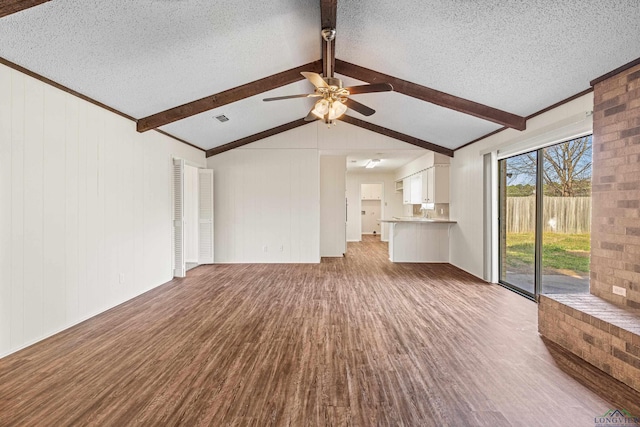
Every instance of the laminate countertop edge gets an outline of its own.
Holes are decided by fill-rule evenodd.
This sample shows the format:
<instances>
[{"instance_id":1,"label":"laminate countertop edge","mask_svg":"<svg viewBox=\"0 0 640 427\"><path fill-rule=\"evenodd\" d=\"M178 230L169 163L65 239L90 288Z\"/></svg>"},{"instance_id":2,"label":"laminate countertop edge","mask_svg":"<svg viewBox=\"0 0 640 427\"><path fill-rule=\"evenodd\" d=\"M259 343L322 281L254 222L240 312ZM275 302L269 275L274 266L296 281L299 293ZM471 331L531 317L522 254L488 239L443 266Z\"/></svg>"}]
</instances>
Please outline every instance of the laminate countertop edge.
<instances>
[{"instance_id":1,"label":"laminate countertop edge","mask_svg":"<svg viewBox=\"0 0 640 427\"><path fill-rule=\"evenodd\" d=\"M455 224L458 222L453 220L431 219L425 219L421 218L419 219L380 219L379 222L392 223L410 223L431 224Z\"/></svg>"}]
</instances>

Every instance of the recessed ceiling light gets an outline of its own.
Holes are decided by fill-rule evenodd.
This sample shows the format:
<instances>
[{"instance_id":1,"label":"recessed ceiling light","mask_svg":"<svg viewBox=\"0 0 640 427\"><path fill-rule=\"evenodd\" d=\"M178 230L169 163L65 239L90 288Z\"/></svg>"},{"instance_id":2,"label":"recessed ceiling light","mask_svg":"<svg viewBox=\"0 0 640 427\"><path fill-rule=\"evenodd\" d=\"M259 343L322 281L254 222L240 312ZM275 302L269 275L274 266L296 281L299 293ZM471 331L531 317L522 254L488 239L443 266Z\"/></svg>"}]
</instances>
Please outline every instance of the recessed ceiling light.
<instances>
[{"instance_id":1,"label":"recessed ceiling light","mask_svg":"<svg viewBox=\"0 0 640 427\"><path fill-rule=\"evenodd\" d=\"M224 115L218 115L220 116L216 116L215 118L222 123L225 122L229 121L229 118Z\"/></svg>"},{"instance_id":2,"label":"recessed ceiling light","mask_svg":"<svg viewBox=\"0 0 640 427\"><path fill-rule=\"evenodd\" d=\"M381 160L379 159L372 159L366 164L365 168L373 168L379 164Z\"/></svg>"}]
</instances>

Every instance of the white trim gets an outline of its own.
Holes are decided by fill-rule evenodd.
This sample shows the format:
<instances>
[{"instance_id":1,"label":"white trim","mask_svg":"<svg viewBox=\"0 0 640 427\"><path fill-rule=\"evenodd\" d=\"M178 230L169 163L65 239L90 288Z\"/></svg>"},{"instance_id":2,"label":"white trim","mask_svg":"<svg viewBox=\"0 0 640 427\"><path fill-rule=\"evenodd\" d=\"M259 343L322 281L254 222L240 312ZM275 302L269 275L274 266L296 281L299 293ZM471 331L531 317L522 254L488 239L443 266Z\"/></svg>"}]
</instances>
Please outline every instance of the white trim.
<instances>
[{"instance_id":1,"label":"white trim","mask_svg":"<svg viewBox=\"0 0 640 427\"><path fill-rule=\"evenodd\" d=\"M548 125L526 134L526 138L520 135L507 141L492 146L480 151L481 157L489 153L496 152L498 160L535 150L580 137L593 133L593 111L585 111Z\"/></svg>"},{"instance_id":2,"label":"white trim","mask_svg":"<svg viewBox=\"0 0 640 427\"><path fill-rule=\"evenodd\" d=\"M204 167L202 164L195 162L176 156L172 156L173 161L178 160L183 160L185 165L186 165L200 169L205 169L207 168L205 164Z\"/></svg>"},{"instance_id":3,"label":"white trim","mask_svg":"<svg viewBox=\"0 0 640 427\"><path fill-rule=\"evenodd\" d=\"M499 182L499 172L497 154L498 153L494 152L491 155L491 181L492 191L491 208L492 212L491 219L491 269L489 279L492 283L497 283L499 279L499 220L498 216L499 212L499 190L498 186Z\"/></svg>"}]
</instances>

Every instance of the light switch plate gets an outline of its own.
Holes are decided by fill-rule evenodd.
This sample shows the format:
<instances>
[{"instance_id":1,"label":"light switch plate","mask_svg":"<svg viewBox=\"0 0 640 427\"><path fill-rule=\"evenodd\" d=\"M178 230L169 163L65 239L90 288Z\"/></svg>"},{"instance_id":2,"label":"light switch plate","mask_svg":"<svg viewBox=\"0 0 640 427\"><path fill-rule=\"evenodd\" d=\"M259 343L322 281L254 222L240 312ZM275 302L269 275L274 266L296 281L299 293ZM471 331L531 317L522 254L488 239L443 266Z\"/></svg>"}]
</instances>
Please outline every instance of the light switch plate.
<instances>
[{"instance_id":1,"label":"light switch plate","mask_svg":"<svg viewBox=\"0 0 640 427\"><path fill-rule=\"evenodd\" d=\"M625 297L626 297L626 289L621 287L615 286L612 287L612 292L617 295L619 295Z\"/></svg>"}]
</instances>

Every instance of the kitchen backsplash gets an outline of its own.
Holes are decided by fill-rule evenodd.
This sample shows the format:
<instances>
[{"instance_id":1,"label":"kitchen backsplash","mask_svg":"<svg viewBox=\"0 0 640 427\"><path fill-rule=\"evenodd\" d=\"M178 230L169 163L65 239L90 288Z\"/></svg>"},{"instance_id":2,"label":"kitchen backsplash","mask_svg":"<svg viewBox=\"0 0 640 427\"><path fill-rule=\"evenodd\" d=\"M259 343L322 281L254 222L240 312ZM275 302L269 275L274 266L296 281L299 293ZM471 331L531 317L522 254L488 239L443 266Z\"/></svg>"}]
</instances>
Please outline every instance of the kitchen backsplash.
<instances>
[{"instance_id":1,"label":"kitchen backsplash","mask_svg":"<svg viewBox=\"0 0 640 427\"><path fill-rule=\"evenodd\" d=\"M426 215L428 218L441 219L449 219L449 203L443 203L441 204L434 204L434 209L426 209ZM413 206L413 216L417 216L421 217L425 216L421 210L422 205L410 205ZM432 205L426 205L430 207Z\"/></svg>"}]
</instances>

